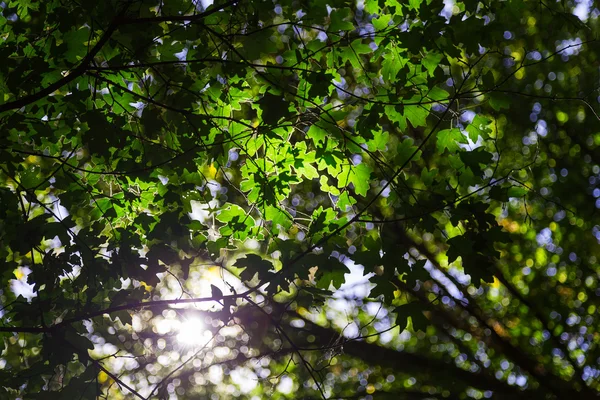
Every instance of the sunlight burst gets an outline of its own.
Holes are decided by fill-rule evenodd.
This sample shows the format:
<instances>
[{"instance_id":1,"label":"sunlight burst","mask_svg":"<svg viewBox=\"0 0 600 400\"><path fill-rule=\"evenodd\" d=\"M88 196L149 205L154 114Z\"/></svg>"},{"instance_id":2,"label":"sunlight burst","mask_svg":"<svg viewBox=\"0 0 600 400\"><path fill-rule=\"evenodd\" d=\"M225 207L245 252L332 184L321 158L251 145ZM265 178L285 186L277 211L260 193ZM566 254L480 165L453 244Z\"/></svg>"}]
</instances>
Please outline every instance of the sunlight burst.
<instances>
[{"instance_id":1,"label":"sunlight burst","mask_svg":"<svg viewBox=\"0 0 600 400\"><path fill-rule=\"evenodd\" d=\"M188 345L203 345L210 341L211 337L210 331L206 329L203 323L200 319L196 318L189 318L181 323L179 328L179 332L177 335L177 339L180 343Z\"/></svg>"}]
</instances>

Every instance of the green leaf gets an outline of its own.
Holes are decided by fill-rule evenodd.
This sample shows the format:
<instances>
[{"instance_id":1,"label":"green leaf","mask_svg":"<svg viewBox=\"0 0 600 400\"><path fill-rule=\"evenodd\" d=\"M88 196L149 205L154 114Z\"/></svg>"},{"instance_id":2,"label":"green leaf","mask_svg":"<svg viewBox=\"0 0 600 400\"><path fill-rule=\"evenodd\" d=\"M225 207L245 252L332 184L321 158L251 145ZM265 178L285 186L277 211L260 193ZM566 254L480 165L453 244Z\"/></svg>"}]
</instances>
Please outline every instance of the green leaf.
<instances>
[{"instance_id":1,"label":"green leaf","mask_svg":"<svg viewBox=\"0 0 600 400\"><path fill-rule=\"evenodd\" d=\"M436 169L429 170L425 167L421 172L421 180L426 187L428 187L432 186L435 178L439 173L440 172Z\"/></svg>"},{"instance_id":2,"label":"green leaf","mask_svg":"<svg viewBox=\"0 0 600 400\"><path fill-rule=\"evenodd\" d=\"M68 329L65 333L65 340L75 347L81 351L94 350L94 346L92 342L86 337L81 335L74 330Z\"/></svg>"},{"instance_id":3,"label":"green leaf","mask_svg":"<svg viewBox=\"0 0 600 400\"><path fill-rule=\"evenodd\" d=\"M525 196L529 192L525 187L519 186L513 186L508 189L508 197L521 198Z\"/></svg>"},{"instance_id":4,"label":"green leaf","mask_svg":"<svg viewBox=\"0 0 600 400\"><path fill-rule=\"evenodd\" d=\"M380 31L388 27L391 20L391 15L387 14L383 14L385 15L380 15L376 18L373 18L371 21L376 31Z\"/></svg>"},{"instance_id":5,"label":"green leaf","mask_svg":"<svg viewBox=\"0 0 600 400\"><path fill-rule=\"evenodd\" d=\"M340 271L327 271L322 274L321 278L317 282L317 288L324 289L328 289L331 284L338 290L345 280L344 277L344 273Z\"/></svg>"},{"instance_id":6,"label":"green leaf","mask_svg":"<svg viewBox=\"0 0 600 400\"><path fill-rule=\"evenodd\" d=\"M345 274L349 274L350 270L341 262L336 257L316 256L320 258L319 262L317 263L318 267L315 277L317 281L317 288L324 289L328 289L331 284L337 289L345 282Z\"/></svg>"},{"instance_id":7,"label":"green leaf","mask_svg":"<svg viewBox=\"0 0 600 400\"><path fill-rule=\"evenodd\" d=\"M482 76L483 87L488 90L494 88L495 86L495 80L493 72L490 70Z\"/></svg>"},{"instance_id":8,"label":"green leaf","mask_svg":"<svg viewBox=\"0 0 600 400\"><path fill-rule=\"evenodd\" d=\"M309 227L308 236L311 237L317 233L322 232L326 233L330 231L330 222L334 220L336 216L335 211L331 208L324 208L321 206L313 212L312 220Z\"/></svg>"},{"instance_id":9,"label":"green leaf","mask_svg":"<svg viewBox=\"0 0 600 400\"><path fill-rule=\"evenodd\" d=\"M437 150L438 154L443 154L446 149L451 153L455 152L460 148L459 143L463 144L467 143L466 139L462 133L459 128L448 129L442 130L437 133Z\"/></svg>"},{"instance_id":10,"label":"green leaf","mask_svg":"<svg viewBox=\"0 0 600 400\"><path fill-rule=\"evenodd\" d=\"M423 127L427 126L426 119L429 115L429 111L421 105L408 105L404 107L404 115L412 125L415 128L419 127Z\"/></svg>"},{"instance_id":11,"label":"green leaf","mask_svg":"<svg viewBox=\"0 0 600 400\"><path fill-rule=\"evenodd\" d=\"M355 192L365 198L370 187L370 178L372 170L369 166L364 163L355 166L346 164L342 166L342 170L338 176L338 188L343 188L347 186L351 183L354 187Z\"/></svg>"},{"instance_id":12,"label":"green leaf","mask_svg":"<svg viewBox=\"0 0 600 400\"><path fill-rule=\"evenodd\" d=\"M227 207L221 210L215 218L219 221L225 223L225 226L221 227L219 231L223 236L228 236L232 235L235 239L245 240L251 232L251 229L256 226L254 218L249 215L240 207L234 204L228 204Z\"/></svg>"},{"instance_id":13,"label":"green leaf","mask_svg":"<svg viewBox=\"0 0 600 400\"><path fill-rule=\"evenodd\" d=\"M268 93L255 103L260 104L260 108L262 111L262 118L264 122L268 125L275 125L283 118L287 117L291 115L291 113L288 109L289 103L284 100L282 96L278 96Z\"/></svg>"},{"instance_id":14,"label":"green leaf","mask_svg":"<svg viewBox=\"0 0 600 400\"><path fill-rule=\"evenodd\" d=\"M307 133L307 136L313 140L315 144L315 145L319 145L321 143L325 143L326 139L329 133L325 130L316 125L311 125Z\"/></svg>"},{"instance_id":15,"label":"green leaf","mask_svg":"<svg viewBox=\"0 0 600 400\"><path fill-rule=\"evenodd\" d=\"M425 268L426 260L417 260L404 275L403 278L410 287L414 287L418 281L424 282L430 280L431 276Z\"/></svg>"},{"instance_id":16,"label":"green leaf","mask_svg":"<svg viewBox=\"0 0 600 400\"><path fill-rule=\"evenodd\" d=\"M336 204L339 209L343 212L347 212L351 207L353 205L357 203L357 200L353 198L355 197L350 197L348 191L344 191L339 197L337 202Z\"/></svg>"},{"instance_id":17,"label":"green leaf","mask_svg":"<svg viewBox=\"0 0 600 400\"><path fill-rule=\"evenodd\" d=\"M122 310L114 313L113 315L120 320L123 325L132 325L132 317L128 310Z\"/></svg>"},{"instance_id":18,"label":"green leaf","mask_svg":"<svg viewBox=\"0 0 600 400\"><path fill-rule=\"evenodd\" d=\"M494 243L498 242L499 243L509 243L513 241L509 233L505 231L499 226L494 226L484 233L484 235L488 242Z\"/></svg>"},{"instance_id":19,"label":"green leaf","mask_svg":"<svg viewBox=\"0 0 600 400\"><path fill-rule=\"evenodd\" d=\"M447 242L450 247L448 251L447 250L448 263L452 263L460 256L468 255L473 253L474 243L473 241L462 235L453 237L447 240Z\"/></svg>"},{"instance_id":20,"label":"green leaf","mask_svg":"<svg viewBox=\"0 0 600 400\"><path fill-rule=\"evenodd\" d=\"M329 30L336 32L339 31L349 31L354 30L354 26L351 22L347 21L350 17L350 9L346 8L336 10L332 11L330 15L330 21Z\"/></svg>"},{"instance_id":21,"label":"green leaf","mask_svg":"<svg viewBox=\"0 0 600 400\"><path fill-rule=\"evenodd\" d=\"M445 90L437 86L436 86L432 88L431 88L427 94L427 98L437 101L445 101L450 99L450 97L449 93Z\"/></svg>"},{"instance_id":22,"label":"green leaf","mask_svg":"<svg viewBox=\"0 0 600 400\"><path fill-rule=\"evenodd\" d=\"M368 280L375 285L371 290L369 297L376 298L383 295L384 303L390 305L395 298L394 292L397 290L397 287L391 283L388 277L375 275Z\"/></svg>"},{"instance_id":23,"label":"green leaf","mask_svg":"<svg viewBox=\"0 0 600 400\"><path fill-rule=\"evenodd\" d=\"M32 189L36 187L46 180L45 176L41 173L41 169L39 165L31 165L21 176L20 183L27 189Z\"/></svg>"},{"instance_id":24,"label":"green leaf","mask_svg":"<svg viewBox=\"0 0 600 400\"><path fill-rule=\"evenodd\" d=\"M90 31L88 27L83 27L78 29L74 29L68 32L63 35L64 44L65 44L68 50L64 54L66 60L71 63L76 63L86 55L88 46L86 44L90 37Z\"/></svg>"},{"instance_id":25,"label":"green leaf","mask_svg":"<svg viewBox=\"0 0 600 400\"><path fill-rule=\"evenodd\" d=\"M489 103L492 108L497 111L501 111L503 109L509 109L511 104L510 99L508 96L502 93L494 92L493 92L489 94Z\"/></svg>"},{"instance_id":26,"label":"green leaf","mask_svg":"<svg viewBox=\"0 0 600 400\"><path fill-rule=\"evenodd\" d=\"M361 68L364 62L360 56L362 54L369 54L373 52L373 51L368 44L362 43L362 39L358 39L354 41L340 53L340 57L343 63L350 61L352 67L357 69Z\"/></svg>"},{"instance_id":27,"label":"green leaf","mask_svg":"<svg viewBox=\"0 0 600 400\"><path fill-rule=\"evenodd\" d=\"M331 73L316 72L312 72L306 75L306 81L311 84L308 94L312 97L324 97L329 95L330 91L330 85L329 83L333 81L334 77Z\"/></svg>"},{"instance_id":28,"label":"green leaf","mask_svg":"<svg viewBox=\"0 0 600 400\"><path fill-rule=\"evenodd\" d=\"M508 189L497 185L491 188L489 192L489 196L491 199L503 202L507 202L509 199L508 193Z\"/></svg>"},{"instance_id":29,"label":"green leaf","mask_svg":"<svg viewBox=\"0 0 600 400\"><path fill-rule=\"evenodd\" d=\"M401 55L402 50L398 48L394 46L387 49L389 51L383 55L383 59L381 73L384 80L389 81L394 81L400 71L404 66L408 60Z\"/></svg>"},{"instance_id":30,"label":"green leaf","mask_svg":"<svg viewBox=\"0 0 600 400\"><path fill-rule=\"evenodd\" d=\"M283 209L278 208L273 206L266 206L264 209L264 219L271 222L274 228L273 233L278 233L279 231L278 227L282 227L284 230L288 230L293 224L293 219L290 214Z\"/></svg>"},{"instance_id":31,"label":"green leaf","mask_svg":"<svg viewBox=\"0 0 600 400\"><path fill-rule=\"evenodd\" d=\"M487 166L492 160L493 156L489 153L481 148L477 148L476 150L470 151L459 152L459 155L464 164L472 170L475 175L479 175L482 173L480 164Z\"/></svg>"},{"instance_id":32,"label":"green leaf","mask_svg":"<svg viewBox=\"0 0 600 400\"><path fill-rule=\"evenodd\" d=\"M211 297L218 299L223 297L223 292L216 286L212 284L211 285Z\"/></svg>"},{"instance_id":33,"label":"green leaf","mask_svg":"<svg viewBox=\"0 0 600 400\"><path fill-rule=\"evenodd\" d=\"M439 65L441 60L443 59L443 55L437 52L428 52L426 56L422 59L422 63L429 73L430 76L433 76L436 69Z\"/></svg>"},{"instance_id":34,"label":"green leaf","mask_svg":"<svg viewBox=\"0 0 600 400\"><path fill-rule=\"evenodd\" d=\"M216 219L222 222L228 222L232 221L235 217L245 217L246 213L240 206L233 204L229 204L228 206L220 211L217 216Z\"/></svg>"},{"instance_id":35,"label":"green leaf","mask_svg":"<svg viewBox=\"0 0 600 400\"><path fill-rule=\"evenodd\" d=\"M273 275L274 267L272 263L255 254L247 254L246 256L237 260L234 265L235 267L244 269L240 275L240 278L244 281L248 282L252 280L256 274L258 277L259 281L263 282L268 280Z\"/></svg>"},{"instance_id":36,"label":"green leaf","mask_svg":"<svg viewBox=\"0 0 600 400\"><path fill-rule=\"evenodd\" d=\"M475 143L478 139L480 135L484 140L488 138L489 134L492 130L488 127L492 121L480 115L476 115L472 122L468 125L466 129L469 135L469 138Z\"/></svg>"},{"instance_id":37,"label":"green leaf","mask_svg":"<svg viewBox=\"0 0 600 400\"><path fill-rule=\"evenodd\" d=\"M236 364L264 354L259 379L281 375L296 344L317 372L333 368L325 384L329 397L350 396L357 381L366 380L364 395L449 396L462 399L487 390L504 389L492 379L508 358L514 371L530 370L528 363L511 356L523 351L543 365L555 358L543 332L596 332L594 298L597 281L596 201L600 126L591 109L576 99L591 100L598 77L600 49L591 42L600 30L593 9L584 24L571 11L578 1L549 2L545 9L536 1L340 0L213 1L162 0L69 1L5 0L0 8L0 310L0 399L80 399L133 397L125 387L99 371L87 354L107 342L121 353L92 355L137 391L153 383L155 398L168 398L174 386L180 398L227 392ZM430 262L455 275L463 289L477 299L477 316L502 323L513 347L508 355L502 345L487 353L488 375L456 360L456 339L428 327L429 312L436 322L461 322L458 338L466 349L478 350L480 327L472 308L453 304L444 285L431 278ZM223 367L224 381L186 380L197 372L184 353L197 350L177 342L177 333L166 334L154 323L174 312L201 317L218 337L203 350ZM417 383L408 388L402 363L380 363L382 358L410 360L413 354L431 356L433 368L416 370ZM585 398L595 388L567 378L571 370L549 369L548 382L564 377L557 391ZM571 351L581 369L592 371L597 355L591 349ZM400 328L412 330L388 343L377 336L390 327L395 314ZM547 326L522 309L527 302L538 306L543 315L561 314ZM296 385L288 397L319 398L316 385ZM278 397L259 382L248 394L237 391L230 396ZM523 137L545 125L549 134L532 144ZM183 309L188 295L218 300ZM287 369L302 382L297 353ZM393 176L394 190L377 195ZM536 387L512 391L534 396ZM360 329L355 335L345 328L350 321ZM303 350L329 348L325 356ZM552 244L545 243L546 227L552 231ZM349 355L332 358L343 346Z\"/></svg>"},{"instance_id":38,"label":"green leaf","mask_svg":"<svg viewBox=\"0 0 600 400\"><path fill-rule=\"evenodd\" d=\"M421 154L421 150L417 151L417 147L413 145L414 141L410 138L407 138L398 144L396 153L397 155L395 161L397 165L401 166L405 165L408 161L418 161Z\"/></svg>"},{"instance_id":39,"label":"green leaf","mask_svg":"<svg viewBox=\"0 0 600 400\"><path fill-rule=\"evenodd\" d=\"M389 133L384 131L372 131L373 139L368 141L367 140L368 149L373 152L378 151L385 151L389 142Z\"/></svg>"},{"instance_id":40,"label":"green leaf","mask_svg":"<svg viewBox=\"0 0 600 400\"><path fill-rule=\"evenodd\" d=\"M413 9L418 10L423 0L409 0L409 7Z\"/></svg>"},{"instance_id":41,"label":"green leaf","mask_svg":"<svg viewBox=\"0 0 600 400\"><path fill-rule=\"evenodd\" d=\"M414 331L421 331L425 332L430 321L425 317L424 312L427 309L421 303L417 302L412 303L408 303L395 308L393 312L396 316L396 323L402 332L408 325L408 318L411 318L412 326Z\"/></svg>"}]
</instances>

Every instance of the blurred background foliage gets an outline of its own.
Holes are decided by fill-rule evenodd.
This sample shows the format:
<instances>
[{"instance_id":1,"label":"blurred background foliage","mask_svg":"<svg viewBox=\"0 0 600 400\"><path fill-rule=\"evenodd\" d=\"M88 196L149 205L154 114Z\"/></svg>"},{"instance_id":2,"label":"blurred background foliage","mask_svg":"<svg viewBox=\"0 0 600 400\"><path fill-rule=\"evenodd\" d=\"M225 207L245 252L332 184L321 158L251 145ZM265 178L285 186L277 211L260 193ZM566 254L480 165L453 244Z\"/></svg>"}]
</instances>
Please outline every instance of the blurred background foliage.
<instances>
[{"instance_id":1,"label":"blurred background foliage","mask_svg":"<svg viewBox=\"0 0 600 400\"><path fill-rule=\"evenodd\" d=\"M114 0L101 2L23 1L0 2L0 280L0 399L224 399L228 398L495 399L585 399L599 396L600 366L598 314L600 173L598 11L592 1L289 0L271 1Z\"/></svg>"}]
</instances>

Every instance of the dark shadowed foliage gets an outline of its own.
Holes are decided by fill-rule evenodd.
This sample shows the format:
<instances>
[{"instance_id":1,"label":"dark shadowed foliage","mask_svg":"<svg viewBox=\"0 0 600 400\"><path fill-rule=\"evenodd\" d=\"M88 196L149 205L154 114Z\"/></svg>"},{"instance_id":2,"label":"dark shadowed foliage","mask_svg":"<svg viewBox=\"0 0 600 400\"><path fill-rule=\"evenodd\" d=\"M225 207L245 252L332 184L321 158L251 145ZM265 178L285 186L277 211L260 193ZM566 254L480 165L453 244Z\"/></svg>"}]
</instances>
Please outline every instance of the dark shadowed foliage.
<instances>
[{"instance_id":1,"label":"dark shadowed foliage","mask_svg":"<svg viewBox=\"0 0 600 400\"><path fill-rule=\"evenodd\" d=\"M591 0L351 0L99 0L4 0L0 8L0 399L234 399L592 399L600 395L599 263L600 243L600 13Z\"/></svg>"}]
</instances>

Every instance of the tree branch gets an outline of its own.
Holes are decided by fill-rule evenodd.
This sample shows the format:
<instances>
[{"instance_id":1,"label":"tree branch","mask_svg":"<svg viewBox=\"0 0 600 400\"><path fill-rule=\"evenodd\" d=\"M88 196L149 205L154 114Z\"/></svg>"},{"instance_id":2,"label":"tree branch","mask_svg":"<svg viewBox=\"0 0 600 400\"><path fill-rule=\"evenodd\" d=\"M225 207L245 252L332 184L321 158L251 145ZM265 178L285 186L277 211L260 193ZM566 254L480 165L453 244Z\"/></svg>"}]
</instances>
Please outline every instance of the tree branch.
<instances>
[{"instance_id":1,"label":"tree branch","mask_svg":"<svg viewBox=\"0 0 600 400\"><path fill-rule=\"evenodd\" d=\"M217 6L215 6L204 12L199 14L185 15L180 15L164 16L141 18L122 18L119 23L120 25L131 24L145 24L149 23L172 22L195 22L220 11L239 2L241 0L232 0Z\"/></svg>"},{"instance_id":2,"label":"tree branch","mask_svg":"<svg viewBox=\"0 0 600 400\"><path fill-rule=\"evenodd\" d=\"M74 80L85 73L89 64L110 38L119 26L119 19L124 15L128 8L129 4L123 8L123 9L112 22L93 48L88 53L76 68L72 70L63 78L37 92L7 103L0 105L0 113L11 110L19 109L42 99Z\"/></svg>"},{"instance_id":3,"label":"tree branch","mask_svg":"<svg viewBox=\"0 0 600 400\"><path fill-rule=\"evenodd\" d=\"M437 385L442 384L437 380L442 377L452 382L461 382L468 386L492 390L499 393L510 394L515 399L527 399L542 398L541 394L537 396L530 392L522 391L505 383L489 377L479 372L470 372L457 367L442 360L435 359L418 354L406 352L380 346L374 343L356 340L348 340L343 343L343 353L359 359L371 364L392 368L396 371L411 373L421 372L433 378ZM338 332L330 328L324 328L301 316L296 314L295 317L300 318L306 323L304 329L313 333L321 343L329 343L339 336Z\"/></svg>"},{"instance_id":4,"label":"tree branch","mask_svg":"<svg viewBox=\"0 0 600 400\"><path fill-rule=\"evenodd\" d=\"M147 307L162 307L171 305L207 302L219 302L225 300L233 300L245 297L251 293L250 290L243 293L230 295L205 297L203 298L177 299L139 302L126 304L90 312L70 318L51 326L45 327L0 327L0 332L23 333L44 333L51 332L73 323L116 312L126 310L134 310Z\"/></svg>"},{"instance_id":5,"label":"tree branch","mask_svg":"<svg viewBox=\"0 0 600 400\"><path fill-rule=\"evenodd\" d=\"M172 16L167 16L148 18L124 18L123 16L129 8L130 1L118 14L95 45L82 60L76 68L72 70L63 78L37 92L7 103L0 104L0 113L12 110L19 109L42 99L84 74L89 68L89 64L108 41L112 35L121 25L163 22L186 22L197 21L202 19L237 3L240 0L233 0L212 8L202 13L194 15Z\"/></svg>"}]
</instances>

